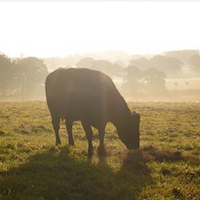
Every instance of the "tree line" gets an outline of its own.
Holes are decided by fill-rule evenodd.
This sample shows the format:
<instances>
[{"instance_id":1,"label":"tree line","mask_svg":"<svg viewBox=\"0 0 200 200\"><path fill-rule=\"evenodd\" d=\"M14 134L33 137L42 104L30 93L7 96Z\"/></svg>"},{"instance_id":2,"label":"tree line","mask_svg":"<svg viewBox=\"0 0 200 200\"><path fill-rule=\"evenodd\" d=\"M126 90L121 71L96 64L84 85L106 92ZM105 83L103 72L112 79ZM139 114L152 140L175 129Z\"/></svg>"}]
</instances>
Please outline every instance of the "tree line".
<instances>
[{"instance_id":1,"label":"tree line","mask_svg":"<svg viewBox=\"0 0 200 200\"><path fill-rule=\"evenodd\" d=\"M84 67L101 71L108 75L114 79L120 79L121 81L120 89L123 95L130 97L135 96L140 96L144 97L154 95L161 95L167 92L166 85L166 78L178 77L182 72L184 63L180 61L180 59L172 56L175 55L182 56L189 53L185 52L169 52L169 56L160 55L156 55L151 58L140 57L131 60L125 64L119 60L116 62L111 62L107 60L99 59L95 59L91 57L86 57L75 63L75 67ZM42 59L34 57L30 57L19 59L11 59L4 54L0 53L0 100L7 99L39 99L44 98L44 87L45 79L48 74L48 68ZM189 51L190 55L187 59L187 63L193 73L200 74L200 57L198 53L190 54L193 52Z\"/></svg>"},{"instance_id":2,"label":"tree line","mask_svg":"<svg viewBox=\"0 0 200 200\"><path fill-rule=\"evenodd\" d=\"M49 72L48 71L47 67L42 60L35 57L29 57L21 59L12 60L4 54L0 53L0 98L1 100L14 99L25 99L23 100L32 99L39 99L42 95L44 98L44 85L45 79Z\"/></svg>"},{"instance_id":3,"label":"tree line","mask_svg":"<svg viewBox=\"0 0 200 200\"><path fill-rule=\"evenodd\" d=\"M117 77L122 79L121 91L125 97L141 97L145 98L150 96L154 96L158 97L161 96L165 96L168 92L166 86L166 78L176 78L181 76L183 70L183 66L185 63L181 62L178 58L174 57L170 57L162 55L156 55L149 59L144 57L140 57L136 59L130 60L126 66L122 65L119 61L114 63L104 60L96 60L90 57L84 58L79 61L76 65L78 67L84 67L93 69L101 71L112 77L114 79ZM199 54L191 54L187 61L187 64L192 71L197 74L200 74L200 58ZM179 55L185 54L185 52L181 52L183 53ZM174 53L170 54L174 56Z\"/></svg>"}]
</instances>

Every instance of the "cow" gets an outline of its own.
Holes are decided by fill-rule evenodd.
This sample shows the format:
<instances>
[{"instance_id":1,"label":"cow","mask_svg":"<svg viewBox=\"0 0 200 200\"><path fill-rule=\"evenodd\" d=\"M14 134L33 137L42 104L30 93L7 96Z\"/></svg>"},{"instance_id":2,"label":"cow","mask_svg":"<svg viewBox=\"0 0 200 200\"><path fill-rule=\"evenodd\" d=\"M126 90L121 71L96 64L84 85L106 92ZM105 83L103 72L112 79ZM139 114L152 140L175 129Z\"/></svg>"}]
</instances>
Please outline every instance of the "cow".
<instances>
[{"instance_id":1,"label":"cow","mask_svg":"<svg viewBox=\"0 0 200 200\"><path fill-rule=\"evenodd\" d=\"M66 127L68 135L69 144L74 146L74 141L72 133L73 121L80 121L86 134L88 142L88 155L92 157L93 151L93 147L92 142L93 132L91 127L98 129L100 143L100 147L104 145L105 126L109 122L113 123L117 130L118 136L128 149L138 149L140 145L139 142L139 133L140 115L135 112L131 113L124 99L118 91L110 77L99 71L83 68L59 68L47 76L45 84L46 96L47 104L52 118L52 122L56 138L56 145L61 144L59 133L59 129L60 119L65 119Z\"/></svg>"}]
</instances>

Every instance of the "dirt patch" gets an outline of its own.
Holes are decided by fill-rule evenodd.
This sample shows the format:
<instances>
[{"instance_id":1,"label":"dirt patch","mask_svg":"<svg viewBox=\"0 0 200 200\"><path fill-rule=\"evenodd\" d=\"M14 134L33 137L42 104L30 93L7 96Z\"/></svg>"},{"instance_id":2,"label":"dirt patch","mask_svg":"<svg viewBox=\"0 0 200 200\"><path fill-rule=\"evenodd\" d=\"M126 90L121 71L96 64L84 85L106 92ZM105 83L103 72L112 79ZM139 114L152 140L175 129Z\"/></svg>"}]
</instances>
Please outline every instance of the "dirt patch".
<instances>
[{"instance_id":1,"label":"dirt patch","mask_svg":"<svg viewBox=\"0 0 200 200\"><path fill-rule=\"evenodd\" d=\"M187 161L192 163L197 164L200 162L200 160L197 156L189 155L183 155L185 154L179 151L173 151L160 149L151 145L150 145L139 149L139 150L132 152L128 152L126 157L124 160L125 163L134 162L149 162L150 160L162 162L165 161L171 161L171 162L183 160L181 161Z\"/></svg>"}]
</instances>

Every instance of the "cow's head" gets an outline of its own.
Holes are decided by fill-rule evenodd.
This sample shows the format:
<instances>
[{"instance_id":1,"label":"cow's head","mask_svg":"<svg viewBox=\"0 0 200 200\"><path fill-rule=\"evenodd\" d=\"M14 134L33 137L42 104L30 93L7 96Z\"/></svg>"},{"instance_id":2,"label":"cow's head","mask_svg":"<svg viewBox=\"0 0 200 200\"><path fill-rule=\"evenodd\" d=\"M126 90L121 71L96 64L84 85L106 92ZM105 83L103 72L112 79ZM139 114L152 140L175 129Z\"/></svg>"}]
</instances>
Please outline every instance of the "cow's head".
<instances>
[{"instance_id":1,"label":"cow's head","mask_svg":"<svg viewBox=\"0 0 200 200\"><path fill-rule=\"evenodd\" d=\"M126 146L129 149L138 149L140 145L140 136L139 130L140 120L140 115L138 113L134 112L131 115L131 117L129 117L126 119L125 126L124 125L123 130L118 131L119 135L119 136L122 141Z\"/></svg>"}]
</instances>

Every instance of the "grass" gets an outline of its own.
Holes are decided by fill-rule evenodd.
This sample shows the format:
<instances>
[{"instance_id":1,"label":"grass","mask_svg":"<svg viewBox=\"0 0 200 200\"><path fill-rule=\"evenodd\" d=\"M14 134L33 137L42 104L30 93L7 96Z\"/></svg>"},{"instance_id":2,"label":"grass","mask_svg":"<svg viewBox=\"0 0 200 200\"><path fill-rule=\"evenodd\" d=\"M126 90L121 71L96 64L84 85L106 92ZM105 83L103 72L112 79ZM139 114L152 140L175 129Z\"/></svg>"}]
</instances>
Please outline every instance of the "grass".
<instances>
[{"instance_id":1,"label":"grass","mask_svg":"<svg viewBox=\"0 0 200 200\"><path fill-rule=\"evenodd\" d=\"M106 155L101 157L98 153L98 137L97 132L94 128L94 138L93 140L95 148L94 155L90 160L87 156L87 141L82 128L79 122L75 123L74 128L74 136L76 145L73 147L67 145L67 137L64 123L62 124L60 134L63 145L55 146L55 138L51 123L51 119L45 102L0 102L0 199L33 200L68 200L93 200L116 200L171 199L183 199L200 200L200 194L200 103L129 103L130 108L135 110L141 114L141 148L136 151L131 151L127 150L118 137L115 129L112 124L108 124L106 129L107 133L105 137L106 149Z\"/></svg>"}]
</instances>

